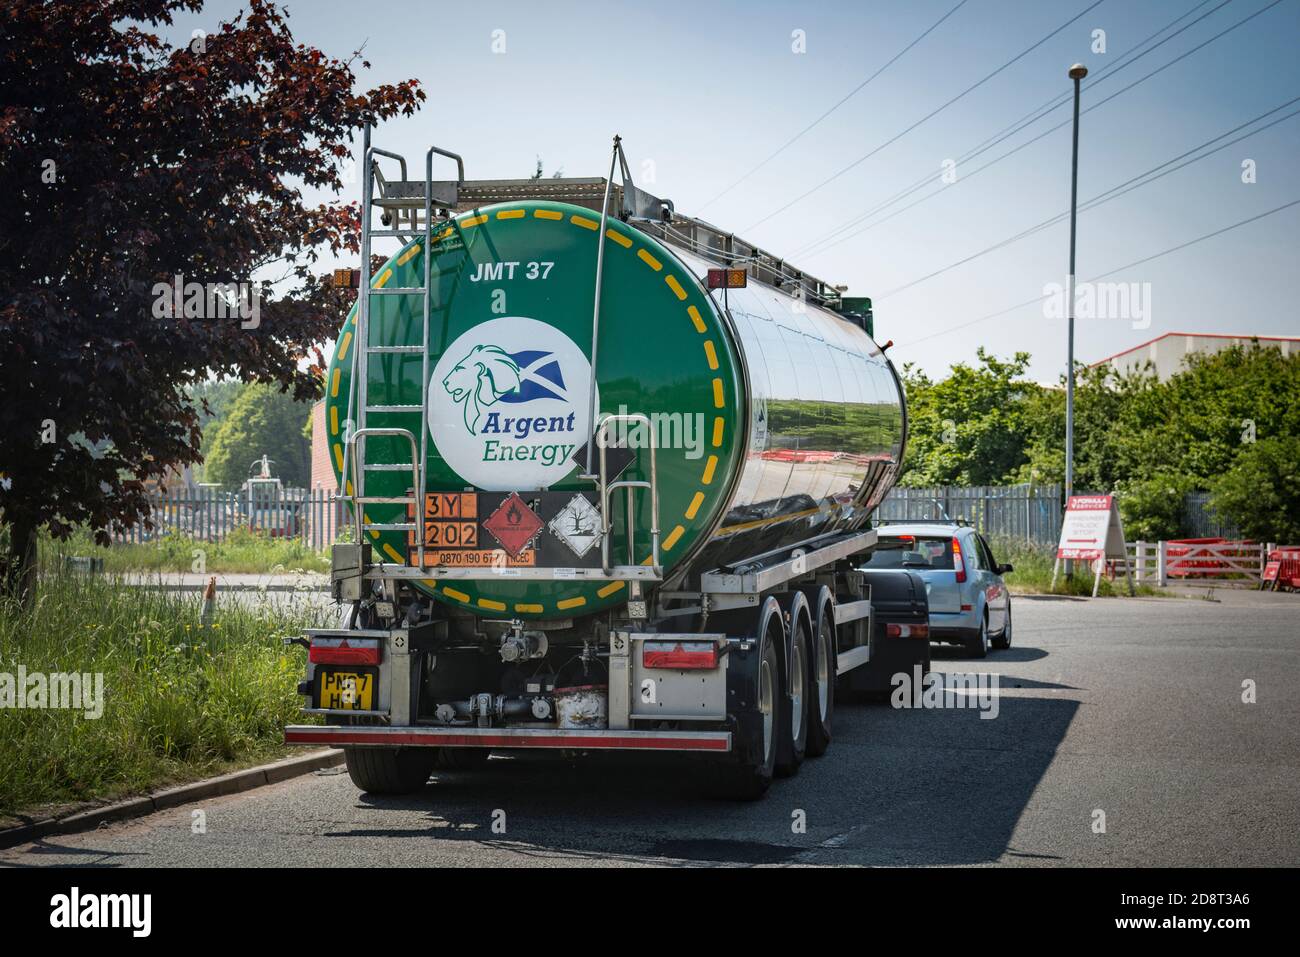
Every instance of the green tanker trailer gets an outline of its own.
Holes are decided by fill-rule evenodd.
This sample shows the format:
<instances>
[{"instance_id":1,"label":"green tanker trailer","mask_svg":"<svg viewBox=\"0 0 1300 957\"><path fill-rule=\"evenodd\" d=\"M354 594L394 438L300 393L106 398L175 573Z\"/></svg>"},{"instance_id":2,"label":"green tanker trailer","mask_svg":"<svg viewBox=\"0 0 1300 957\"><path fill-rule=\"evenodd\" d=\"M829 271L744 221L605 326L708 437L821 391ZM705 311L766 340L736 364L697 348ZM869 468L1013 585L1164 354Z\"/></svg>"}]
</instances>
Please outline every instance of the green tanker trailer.
<instances>
[{"instance_id":1,"label":"green tanker trailer","mask_svg":"<svg viewBox=\"0 0 1300 957\"><path fill-rule=\"evenodd\" d=\"M906 433L905 401L894 369L870 336L870 300L854 299L729 233L689 217L633 184L616 139L609 178L467 182L459 157L435 148L426 155L424 180L408 178L404 159L371 146L366 135L361 269L341 276L364 291L338 336L326 379L326 419L334 465L351 513L352 541L333 546L331 579L342 612L338 627L307 632L308 674L299 689L324 724L287 728L287 742L343 746L353 781L367 791L396 792L420 788L436 763L471 768L497 749L697 751L716 789L748 798L829 745L836 683L879 688L893 670L928 662L928 641L886 639L884 618L924 624L924 591L912 577L859 570L876 541L868 518L898 476ZM398 250L371 275L371 245L382 237ZM434 180L435 156L456 161L456 180Z\"/></svg>"}]
</instances>

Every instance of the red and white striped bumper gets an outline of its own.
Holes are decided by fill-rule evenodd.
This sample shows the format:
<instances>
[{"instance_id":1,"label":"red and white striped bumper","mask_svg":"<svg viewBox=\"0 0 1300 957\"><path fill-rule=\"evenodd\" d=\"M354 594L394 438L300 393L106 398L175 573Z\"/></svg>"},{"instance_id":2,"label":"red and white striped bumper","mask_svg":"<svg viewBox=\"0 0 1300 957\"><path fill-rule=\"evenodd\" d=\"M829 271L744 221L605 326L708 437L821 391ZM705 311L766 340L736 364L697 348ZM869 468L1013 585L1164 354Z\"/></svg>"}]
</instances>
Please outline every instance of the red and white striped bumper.
<instances>
[{"instance_id":1,"label":"red and white striped bumper","mask_svg":"<svg viewBox=\"0 0 1300 957\"><path fill-rule=\"evenodd\" d=\"M411 747L546 748L553 749L683 751L730 752L732 733L711 731L561 730L542 729L325 726L288 726L285 731L285 743L291 744L342 746Z\"/></svg>"}]
</instances>

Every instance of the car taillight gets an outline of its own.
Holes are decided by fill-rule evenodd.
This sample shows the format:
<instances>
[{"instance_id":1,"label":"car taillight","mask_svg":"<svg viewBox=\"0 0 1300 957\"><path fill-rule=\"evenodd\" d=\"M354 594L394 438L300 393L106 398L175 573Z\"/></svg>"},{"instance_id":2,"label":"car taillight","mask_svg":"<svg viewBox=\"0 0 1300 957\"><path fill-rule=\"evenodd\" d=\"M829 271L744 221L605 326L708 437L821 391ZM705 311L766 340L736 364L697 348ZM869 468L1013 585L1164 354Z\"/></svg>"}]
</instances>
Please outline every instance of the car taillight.
<instances>
[{"instance_id":1,"label":"car taillight","mask_svg":"<svg viewBox=\"0 0 1300 957\"><path fill-rule=\"evenodd\" d=\"M908 624L886 623L886 633L887 637L910 638L928 638L929 632L928 624Z\"/></svg>"},{"instance_id":2,"label":"car taillight","mask_svg":"<svg viewBox=\"0 0 1300 957\"><path fill-rule=\"evenodd\" d=\"M956 581L963 584L966 580L966 572L961 548L958 540L955 536L952 540L953 563L956 574Z\"/></svg>"},{"instance_id":3,"label":"car taillight","mask_svg":"<svg viewBox=\"0 0 1300 957\"><path fill-rule=\"evenodd\" d=\"M327 638L315 637L312 641L309 651L309 662L316 664L359 665L378 665L380 661L380 644L377 638Z\"/></svg>"},{"instance_id":4,"label":"car taillight","mask_svg":"<svg viewBox=\"0 0 1300 957\"><path fill-rule=\"evenodd\" d=\"M718 648L712 641L644 641L642 648L642 662L644 667L662 669L712 669L718 666Z\"/></svg>"}]
</instances>

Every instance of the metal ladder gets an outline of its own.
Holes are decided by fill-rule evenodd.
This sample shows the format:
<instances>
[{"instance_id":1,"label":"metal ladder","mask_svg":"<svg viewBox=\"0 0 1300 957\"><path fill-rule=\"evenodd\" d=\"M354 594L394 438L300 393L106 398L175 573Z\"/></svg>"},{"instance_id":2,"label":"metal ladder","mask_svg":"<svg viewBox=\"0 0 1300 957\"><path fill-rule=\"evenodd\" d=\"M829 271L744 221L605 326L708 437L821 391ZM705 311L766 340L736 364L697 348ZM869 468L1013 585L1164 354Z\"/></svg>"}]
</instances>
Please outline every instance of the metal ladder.
<instances>
[{"instance_id":1,"label":"metal ladder","mask_svg":"<svg viewBox=\"0 0 1300 957\"><path fill-rule=\"evenodd\" d=\"M462 157L432 145L426 154L425 180L408 180L405 157L372 146L370 124L364 128L360 279L357 316L345 430L343 477L351 476L351 492L344 488L344 498L352 503L356 542L364 543L366 531L406 531L415 539L417 551L416 569L423 569L425 545L421 528L425 496L428 430L423 421L425 410L424 395L428 385L431 311L431 268L435 199L440 210L454 209L465 176ZM419 354L421 358L420 403L411 405L368 403L369 356L388 354ZM368 342L371 296L420 296L422 303L422 329L420 345L373 346ZM421 286L371 288L372 238L394 238L406 244L423 229L423 282ZM410 446L411 463L366 463L364 440L372 435L405 438ZM403 496L368 496L365 492L366 472L409 470L412 476L410 494ZM417 414L419 441L410 429L368 426L368 413ZM366 504L407 505L409 522L370 522L364 513ZM434 154L456 160L458 176L456 183L434 183L432 172ZM400 180L390 182L381 173L376 157L392 159L399 163ZM371 208L376 206L384 210L382 221L386 228L374 229ZM401 226L405 215L407 228Z\"/></svg>"}]
</instances>

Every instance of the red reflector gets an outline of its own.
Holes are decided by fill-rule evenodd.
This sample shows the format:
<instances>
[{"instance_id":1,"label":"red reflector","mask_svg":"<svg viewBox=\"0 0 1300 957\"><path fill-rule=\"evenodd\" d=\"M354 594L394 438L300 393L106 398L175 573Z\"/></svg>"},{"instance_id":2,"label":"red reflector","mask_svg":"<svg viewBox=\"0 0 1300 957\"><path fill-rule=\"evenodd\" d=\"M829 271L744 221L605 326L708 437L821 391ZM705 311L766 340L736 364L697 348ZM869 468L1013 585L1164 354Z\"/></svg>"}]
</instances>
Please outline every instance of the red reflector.
<instances>
[{"instance_id":1,"label":"red reflector","mask_svg":"<svg viewBox=\"0 0 1300 957\"><path fill-rule=\"evenodd\" d=\"M643 666L647 668L674 669L712 669L718 667L718 648L711 642L657 642L645 641L643 645Z\"/></svg>"},{"instance_id":2,"label":"red reflector","mask_svg":"<svg viewBox=\"0 0 1300 957\"><path fill-rule=\"evenodd\" d=\"M349 643L344 639L325 643L314 641L309 650L309 662L316 664L358 665L378 665L380 661L380 649L378 640Z\"/></svg>"},{"instance_id":3,"label":"red reflector","mask_svg":"<svg viewBox=\"0 0 1300 957\"><path fill-rule=\"evenodd\" d=\"M962 604L960 607L963 612L972 610L973 606L969 604Z\"/></svg>"}]
</instances>

